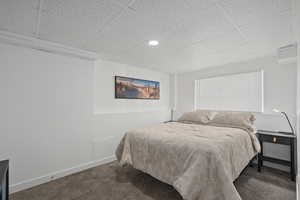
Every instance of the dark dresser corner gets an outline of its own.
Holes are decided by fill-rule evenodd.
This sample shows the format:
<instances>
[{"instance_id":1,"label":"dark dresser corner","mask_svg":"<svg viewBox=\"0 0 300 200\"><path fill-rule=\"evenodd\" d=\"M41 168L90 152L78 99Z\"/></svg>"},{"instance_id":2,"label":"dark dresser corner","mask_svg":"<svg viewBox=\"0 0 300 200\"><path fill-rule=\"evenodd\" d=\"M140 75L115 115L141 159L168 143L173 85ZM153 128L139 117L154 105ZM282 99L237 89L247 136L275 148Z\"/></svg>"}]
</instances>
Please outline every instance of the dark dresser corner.
<instances>
[{"instance_id":1,"label":"dark dresser corner","mask_svg":"<svg viewBox=\"0 0 300 200\"><path fill-rule=\"evenodd\" d=\"M0 200L8 200L9 198L9 161L7 160L2 160L4 161L0 161Z\"/></svg>"}]
</instances>

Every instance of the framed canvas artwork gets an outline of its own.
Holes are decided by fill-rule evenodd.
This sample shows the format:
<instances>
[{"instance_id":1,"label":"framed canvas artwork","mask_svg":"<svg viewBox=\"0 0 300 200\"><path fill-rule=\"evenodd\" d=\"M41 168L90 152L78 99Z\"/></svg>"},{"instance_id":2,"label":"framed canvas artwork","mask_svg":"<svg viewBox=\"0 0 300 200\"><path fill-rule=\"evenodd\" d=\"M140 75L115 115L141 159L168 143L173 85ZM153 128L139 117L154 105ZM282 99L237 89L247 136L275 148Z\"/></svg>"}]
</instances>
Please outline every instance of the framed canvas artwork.
<instances>
[{"instance_id":1,"label":"framed canvas artwork","mask_svg":"<svg viewBox=\"0 0 300 200\"><path fill-rule=\"evenodd\" d=\"M133 78L117 76L115 76L115 98L126 99L160 99L160 82Z\"/></svg>"}]
</instances>

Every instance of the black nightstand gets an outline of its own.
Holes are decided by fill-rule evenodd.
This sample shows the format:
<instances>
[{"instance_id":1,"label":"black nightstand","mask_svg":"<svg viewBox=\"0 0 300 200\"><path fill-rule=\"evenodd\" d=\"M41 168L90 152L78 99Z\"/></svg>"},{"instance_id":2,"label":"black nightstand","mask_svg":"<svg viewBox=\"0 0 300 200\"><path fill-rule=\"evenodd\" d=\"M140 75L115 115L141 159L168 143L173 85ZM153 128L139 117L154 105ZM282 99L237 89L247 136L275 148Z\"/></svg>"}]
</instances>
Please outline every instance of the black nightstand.
<instances>
[{"instance_id":1,"label":"black nightstand","mask_svg":"<svg viewBox=\"0 0 300 200\"><path fill-rule=\"evenodd\" d=\"M258 129L257 134L261 147L261 153L258 154L258 171L260 172L263 165L263 161L266 161L275 163L288 166L290 167L290 172L291 180L295 182L295 147L296 137L295 135L278 132L270 131L259 130ZM269 143L286 145L290 146L290 161L280 159L266 156L264 156L263 148L263 144L264 142L268 142Z\"/></svg>"}]
</instances>

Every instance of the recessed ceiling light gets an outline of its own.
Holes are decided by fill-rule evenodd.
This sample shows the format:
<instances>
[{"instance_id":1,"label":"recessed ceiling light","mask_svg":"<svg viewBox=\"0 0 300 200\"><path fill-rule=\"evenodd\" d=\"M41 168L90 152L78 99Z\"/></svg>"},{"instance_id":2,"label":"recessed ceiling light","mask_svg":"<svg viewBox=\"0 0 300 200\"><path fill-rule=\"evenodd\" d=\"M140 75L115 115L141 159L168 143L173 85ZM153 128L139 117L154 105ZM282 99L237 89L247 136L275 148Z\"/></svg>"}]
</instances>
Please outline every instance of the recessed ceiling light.
<instances>
[{"instance_id":1,"label":"recessed ceiling light","mask_svg":"<svg viewBox=\"0 0 300 200\"><path fill-rule=\"evenodd\" d=\"M148 42L149 46L156 46L160 43L156 40L151 40Z\"/></svg>"}]
</instances>

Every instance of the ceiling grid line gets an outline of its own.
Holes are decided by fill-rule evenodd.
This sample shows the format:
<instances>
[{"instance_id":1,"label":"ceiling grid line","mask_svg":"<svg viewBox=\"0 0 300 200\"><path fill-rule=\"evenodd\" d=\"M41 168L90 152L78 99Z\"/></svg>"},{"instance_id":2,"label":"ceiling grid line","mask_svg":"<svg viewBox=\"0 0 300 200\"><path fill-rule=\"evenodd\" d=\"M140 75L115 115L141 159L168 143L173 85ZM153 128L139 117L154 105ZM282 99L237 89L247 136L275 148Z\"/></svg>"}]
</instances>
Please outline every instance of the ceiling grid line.
<instances>
[{"instance_id":1,"label":"ceiling grid line","mask_svg":"<svg viewBox=\"0 0 300 200\"><path fill-rule=\"evenodd\" d=\"M38 9L37 7L38 12L37 16L36 25L35 33L35 37L39 38L40 30L41 18L44 0L39 0L38 5Z\"/></svg>"},{"instance_id":2,"label":"ceiling grid line","mask_svg":"<svg viewBox=\"0 0 300 200\"><path fill-rule=\"evenodd\" d=\"M232 18L227 12L224 7L217 2L215 2L216 7L221 11L227 21L234 27L245 41L246 43L248 40L248 39L245 34L244 34L240 28L234 21Z\"/></svg>"},{"instance_id":3,"label":"ceiling grid line","mask_svg":"<svg viewBox=\"0 0 300 200\"><path fill-rule=\"evenodd\" d=\"M114 1L114 2L124 9L129 9L135 11L137 11L132 7L131 7L136 1L137 0L132 0L127 4L125 5L121 3L118 1Z\"/></svg>"},{"instance_id":4,"label":"ceiling grid line","mask_svg":"<svg viewBox=\"0 0 300 200\"><path fill-rule=\"evenodd\" d=\"M114 15L104 23L100 30L98 30L98 33L101 34L105 29L105 28L111 24L120 17L125 10L134 11L135 13L135 10L130 7L136 2L136 0L132 0L125 6L121 6L122 8L119 12ZM120 6L119 3L118 5Z\"/></svg>"}]
</instances>

